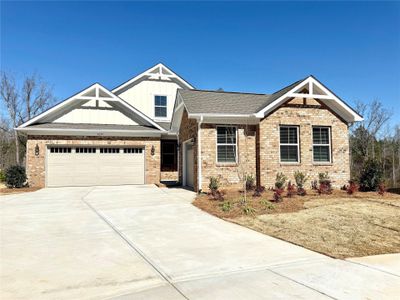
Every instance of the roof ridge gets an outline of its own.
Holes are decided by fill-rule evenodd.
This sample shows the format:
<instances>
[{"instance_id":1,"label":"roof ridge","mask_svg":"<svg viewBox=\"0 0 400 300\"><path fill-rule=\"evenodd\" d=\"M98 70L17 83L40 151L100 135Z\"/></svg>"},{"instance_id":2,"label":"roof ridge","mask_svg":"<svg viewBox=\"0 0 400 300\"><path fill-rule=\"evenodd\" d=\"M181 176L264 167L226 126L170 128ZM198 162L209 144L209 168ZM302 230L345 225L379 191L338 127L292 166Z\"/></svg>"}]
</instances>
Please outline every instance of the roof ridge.
<instances>
[{"instance_id":1,"label":"roof ridge","mask_svg":"<svg viewBox=\"0 0 400 300\"><path fill-rule=\"evenodd\" d=\"M201 92L205 92L222 93L239 94L246 94L255 95L270 96L270 94L260 93L245 92L229 91L223 91L213 90L197 89L183 90L183 89L181 90L187 92L185 91L192 92L190 91Z\"/></svg>"}]
</instances>

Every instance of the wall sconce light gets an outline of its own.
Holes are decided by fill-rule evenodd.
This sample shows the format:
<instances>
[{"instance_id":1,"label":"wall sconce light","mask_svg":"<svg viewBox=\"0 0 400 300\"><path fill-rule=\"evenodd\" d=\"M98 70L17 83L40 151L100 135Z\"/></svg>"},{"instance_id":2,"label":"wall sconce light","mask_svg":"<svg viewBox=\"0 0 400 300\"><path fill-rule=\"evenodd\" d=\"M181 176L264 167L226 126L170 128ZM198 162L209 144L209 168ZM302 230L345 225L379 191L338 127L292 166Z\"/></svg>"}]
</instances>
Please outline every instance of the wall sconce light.
<instances>
[{"instance_id":1,"label":"wall sconce light","mask_svg":"<svg viewBox=\"0 0 400 300\"><path fill-rule=\"evenodd\" d=\"M154 156L155 154L155 149L154 145L152 145L151 150L151 155Z\"/></svg>"},{"instance_id":2,"label":"wall sconce light","mask_svg":"<svg viewBox=\"0 0 400 300\"><path fill-rule=\"evenodd\" d=\"M35 156L39 156L40 149L39 148L38 144L36 144L34 151L35 149Z\"/></svg>"}]
</instances>

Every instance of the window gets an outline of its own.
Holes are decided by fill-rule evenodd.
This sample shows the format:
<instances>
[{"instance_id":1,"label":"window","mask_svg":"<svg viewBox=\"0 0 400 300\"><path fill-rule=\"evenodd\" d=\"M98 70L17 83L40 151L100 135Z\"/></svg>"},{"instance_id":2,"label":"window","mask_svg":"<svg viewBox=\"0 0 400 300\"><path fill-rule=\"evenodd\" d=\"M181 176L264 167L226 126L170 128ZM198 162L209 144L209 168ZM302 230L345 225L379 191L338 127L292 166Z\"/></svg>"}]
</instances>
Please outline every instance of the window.
<instances>
[{"instance_id":1,"label":"window","mask_svg":"<svg viewBox=\"0 0 400 300\"><path fill-rule=\"evenodd\" d=\"M121 149L117 148L100 148L100 153L119 153L119 150Z\"/></svg>"},{"instance_id":2,"label":"window","mask_svg":"<svg viewBox=\"0 0 400 300\"><path fill-rule=\"evenodd\" d=\"M330 128L328 127L313 127L313 161L316 162L329 162L331 161L330 156L331 149L330 140Z\"/></svg>"},{"instance_id":3,"label":"window","mask_svg":"<svg viewBox=\"0 0 400 300\"><path fill-rule=\"evenodd\" d=\"M299 162L299 147L298 130L298 126L280 126L280 162Z\"/></svg>"},{"instance_id":4,"label":"window","mask_svg":"<svg viewBox=\"0 0 400 300\"><path fill-rule=\"evenodd\" d=\"M161 171L177 171L177 142L175 141L161 141Z\"/></svg>"},{"instance_id":5,"label":"window","mask_svg":"<svg viewBox=\"0 0 400 300\"><path fill-rule=\"evenodd\" d=\"M76 148L75 151L77 153L96 153L96 148Z\"/></svg>"},{"instance_id":6,"label":"window","mask_svg":"<svg viewBox=\"0 0 400 300\"><path fill-rule=\"evenodd\" d=\"M217 163L235 163L237 162L236 158L237 154L236 135L236 127L217 127Z\"/></svg>"},{"instance_id":7,"label":"window","mask_svg":"<svg viewBox=\"0 0 400 300\"><path fill-rule=\"evenodd\" d=\"M71 153L71 148L69 147L51 147L50 150L51 153Z\"/></svg>"},{"instance_id":8,"label":"window","mask_svg":"<svg viewBox=\"0 0 400 300\"><path fill-rule=\"evenodd\" d=\"M167 117L167 97L165 96L155 96L155 117Z\"/></svg>"},{"instance_id":9,"label":"window","mask_svg":"<svg viewBox=\"0 0 400 300\"><path fill-rule=\"evenodd\" d=\"M123 151L125 153L142 153L142 150L144 149L140 148L124 148Z\"/></svg>"}]
</instances>

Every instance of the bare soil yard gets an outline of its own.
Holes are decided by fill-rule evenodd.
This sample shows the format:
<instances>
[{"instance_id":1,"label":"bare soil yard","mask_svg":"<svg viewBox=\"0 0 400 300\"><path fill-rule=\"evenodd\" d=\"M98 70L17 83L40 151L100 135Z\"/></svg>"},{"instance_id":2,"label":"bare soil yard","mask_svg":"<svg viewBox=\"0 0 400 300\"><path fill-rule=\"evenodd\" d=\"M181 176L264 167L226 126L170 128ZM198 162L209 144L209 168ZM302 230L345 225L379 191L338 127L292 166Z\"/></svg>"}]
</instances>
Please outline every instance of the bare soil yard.
<instances>
[{"instance_id":1,"label":"bare soil yard","mask_svg":"<svg viewBox=\"0 0 400 300\"><path fill-rule=\"evenodd\" d=\"M324 254L338 258L354 257L379 254L400 252L400 195L387 193L383 197L374 192L364 193L359 192L352 196L348 195L345 191L335 191L330 195L322 195L312 192L303 197L285 198L279 203L271 203L272 195L270 191L265 192L261 198L249 196L246 204L243 204L241 193L233 190L227 193L223 201L212 200L206 195L200 195L193 204L210 213L230 221ZM249 212L245 207L253 208Z\"/></svg>"}]
</instances>

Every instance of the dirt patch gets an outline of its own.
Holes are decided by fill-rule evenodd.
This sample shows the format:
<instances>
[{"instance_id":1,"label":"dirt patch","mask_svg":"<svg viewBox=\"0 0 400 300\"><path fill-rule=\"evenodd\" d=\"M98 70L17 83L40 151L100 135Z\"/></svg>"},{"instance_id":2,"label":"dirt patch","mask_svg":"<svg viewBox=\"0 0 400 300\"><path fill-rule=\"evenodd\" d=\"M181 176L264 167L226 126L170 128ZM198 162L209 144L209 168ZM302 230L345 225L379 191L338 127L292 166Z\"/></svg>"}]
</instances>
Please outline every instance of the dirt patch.
<instances>
[{"instance_id":1,"label":"dirt patch","mask_svg":"<svg viewBox=\"0 0 400 300\"><path fill-rule=\"evenodd\" d=\"M353 196L348 195L345 191L335 191L330 195L319 195L311 191L306 197L284 198L281 203L264 204L272 199L272 191L265 192L261 198L248 197L247 206L254 207L254 212L246 214L244 210L245 205L241 204L242 194L238 191L228 194L223 201L210 200L207 195L201 195L194 201L194 205L217 216L261 232L336 258L344 258L400 252L400 195L387 193L383 197L374 192L366 193L357 193ZM231 207L229 211L222 211L225 202L231 202Z\"/></svg>"},{"instance_id":2,"label":"dirt patch","mask_svg":"<svg viewBox=\"0 0 400 300\"><path fill-rule=\"evenodd\" d=\"M252 197L252 192L248 193L246 202L244 199L244 194L237 190L226 190L225 192L224 200L212 200L209 195L203 194L199 195L194 201L193 204L199 208L207 212L222 218L234 218L245 215L253 215L272 214L290 212L295 212L303 209L305 198L301 197L289 198L284 198L282 202L274 203L270 201L273 197L273 191L265 191L261 197Z\"/></svg>"},{"instance_id":3,"label":"dirt patch","mask_svg":"<svg viewBox=\"0 0 400 300\"><path fill-rule=\"evenodd\" d=\"M15 189L5 187L1 187L0 190L0 195L4 195L13 194L22 193L33 192L38 190L42 188L35 187L31 187L17 188L13 188Z\"/></svg>"}]
</instances>

